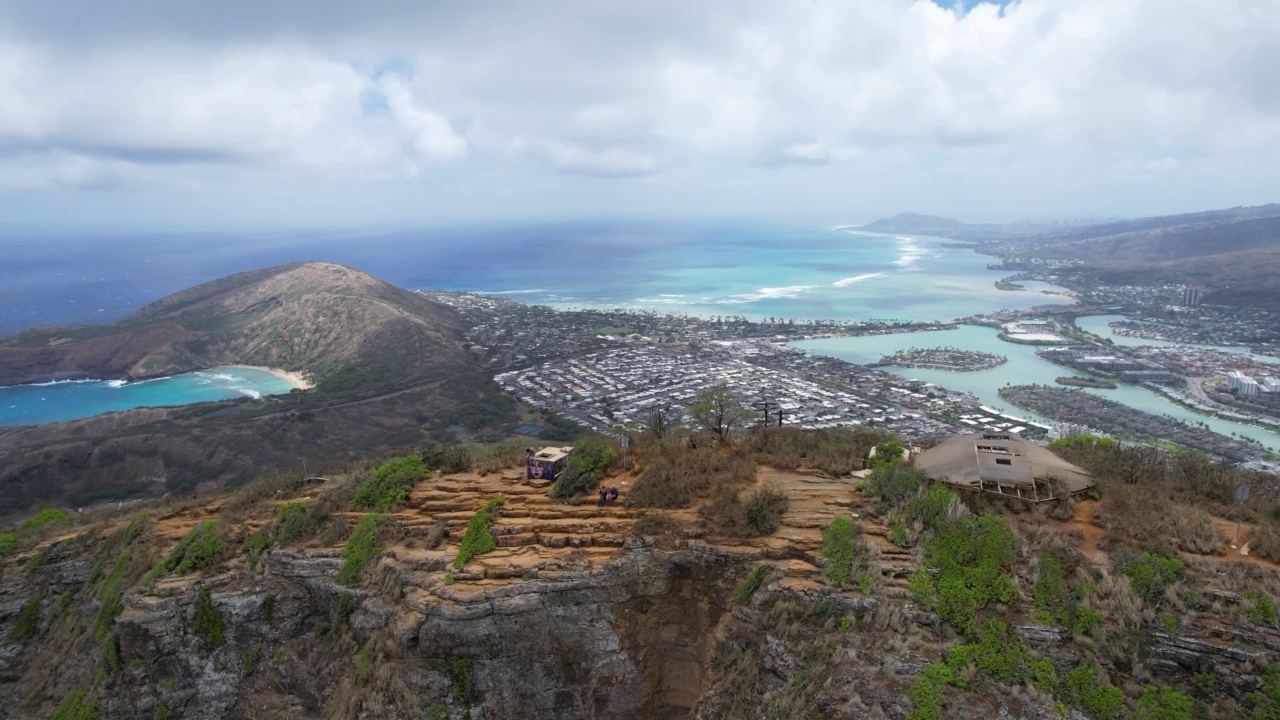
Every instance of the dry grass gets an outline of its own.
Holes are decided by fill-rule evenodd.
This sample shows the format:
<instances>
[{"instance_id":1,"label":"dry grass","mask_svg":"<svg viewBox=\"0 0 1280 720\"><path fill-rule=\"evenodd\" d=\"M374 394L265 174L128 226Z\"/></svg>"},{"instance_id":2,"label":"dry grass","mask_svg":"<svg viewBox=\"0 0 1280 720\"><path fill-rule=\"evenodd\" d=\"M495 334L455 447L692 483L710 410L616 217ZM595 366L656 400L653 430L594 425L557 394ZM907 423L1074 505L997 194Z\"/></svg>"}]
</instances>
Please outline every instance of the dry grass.
<instances>
[{"instance_id":1,"label":"dry grass","mask_svg":"<svg viewBox=\"0 0 1280 720\"><path fill-rule=\"evenodd\" d=\"M646 458L643 468L627 498L627 504L638 507L673 508L688 507L697 499L719 496L722 487L738 488L755 481L755 469L747 458L730 450L705 447L672 447Z\"/></svg>"},{"instance_id":2,"label":"dry grass","mask_svg":"<svg viewBox=\"0 0 1280 720\"><path fill-rule=\"evenodd\" d=\"M1112 532L1140 543L1157 547L1175 547L1183 551L1206 554L1221 552L1224 542L1210 515L1202 509L1178 503L1150 490L1136 485L1112 483L1101 483L1103 500L1098 516L1098 523Z\"/></svg>"}]
</instances>

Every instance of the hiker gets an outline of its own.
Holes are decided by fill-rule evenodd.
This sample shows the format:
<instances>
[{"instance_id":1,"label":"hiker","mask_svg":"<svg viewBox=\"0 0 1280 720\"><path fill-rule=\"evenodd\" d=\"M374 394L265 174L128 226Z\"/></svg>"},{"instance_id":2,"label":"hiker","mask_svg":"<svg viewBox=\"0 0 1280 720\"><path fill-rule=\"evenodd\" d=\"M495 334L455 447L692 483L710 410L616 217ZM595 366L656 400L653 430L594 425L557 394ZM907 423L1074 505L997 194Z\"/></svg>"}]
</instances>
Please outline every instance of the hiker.
<instances>
[{"instance_id":1,"label":"hiker","mask_svg":"<svg viewBox=\"0 0 1280 720\"><path fill-rule=\"evenodd\" d=\"M603 485L599 487L598 492L599 498L597 507L602 507L606 504L607 498L607 490Z\"/></svg>"},{"instance_id":2,"label":"hiker","mask_svg":"<svg viewBox=\"0 0 1280 720\"><path fill-rule=\"evenodd\" d=\"M616 486L614 486L609 488L609 499L611 503L617 500L619 495L619 492Z\"/></svg>"}]
</instances>

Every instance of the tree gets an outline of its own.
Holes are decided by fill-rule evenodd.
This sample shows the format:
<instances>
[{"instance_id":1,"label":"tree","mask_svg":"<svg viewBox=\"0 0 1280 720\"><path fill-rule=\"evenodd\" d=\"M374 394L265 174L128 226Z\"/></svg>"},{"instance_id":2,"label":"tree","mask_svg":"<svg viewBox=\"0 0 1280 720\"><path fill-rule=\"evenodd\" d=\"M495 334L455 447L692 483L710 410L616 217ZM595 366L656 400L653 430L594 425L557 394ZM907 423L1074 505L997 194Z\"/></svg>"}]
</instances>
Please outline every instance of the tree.
<instances>
[{"instance_id":1,"label":"tree","mask_svg":"<svg viewBox=\"0 0 1280 720\"><path fill-rule=\"evenodd\" d=\"M701 391L690 408L690 414L698 426L715 434L720 443L725 443L734 425L740 422L752 418L754 414L746 408L738 397L723 384Z\"/></svg>"}]
</instances>

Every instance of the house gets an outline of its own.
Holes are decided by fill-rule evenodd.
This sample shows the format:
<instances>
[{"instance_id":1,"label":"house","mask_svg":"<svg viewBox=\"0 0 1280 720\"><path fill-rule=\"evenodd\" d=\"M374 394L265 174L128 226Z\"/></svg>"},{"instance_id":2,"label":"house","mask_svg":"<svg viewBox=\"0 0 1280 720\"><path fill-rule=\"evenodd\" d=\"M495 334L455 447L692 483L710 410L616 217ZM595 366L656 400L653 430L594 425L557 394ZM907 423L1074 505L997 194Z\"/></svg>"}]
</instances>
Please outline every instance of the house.
<instances>
[{"instance_id":1,"label":"house","mask_svg":"<svg viewBox=\"0 0 1280 720\"><path fill-rule=\"evenodd\" d=\"M1095 486L1092 473L1060 458L1047 449L1012 432L994 433L967 433L953 437L922 453L915 459L915 466L933 479L964 489L979 490L1036 502L1057 499L1062 491L1075 495Z\"/></svg>"},{"instance_id":2,"label":"house","mask_svg":"<svg viewBox=\"0 0 1280 720\"><path fill-rule=\"evenodd\" d=\"M533 448L526 449L526 479L555 480L564 467L568 456L574 447L568 446L566 447L545 447L535 452Z\"/></svg>"}]
</instances>

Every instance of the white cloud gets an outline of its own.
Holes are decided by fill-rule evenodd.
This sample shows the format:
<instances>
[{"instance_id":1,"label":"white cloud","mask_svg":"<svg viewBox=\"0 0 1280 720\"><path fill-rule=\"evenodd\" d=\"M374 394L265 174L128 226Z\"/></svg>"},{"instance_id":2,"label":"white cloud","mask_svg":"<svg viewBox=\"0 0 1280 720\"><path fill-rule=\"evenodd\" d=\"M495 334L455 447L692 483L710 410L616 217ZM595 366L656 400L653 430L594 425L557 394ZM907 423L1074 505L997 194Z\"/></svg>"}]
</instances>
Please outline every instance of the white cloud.
<instances>
[{"instance_id":1,"label":"white cloud","mask_svg":"<svg viewBox=\"0 0 1280 720\"><path fill-rule=\"evenodd\" d=\"M661 1L633 7L566 0L558 4L497 3L478 8L392 2L376 18L346 3L316 0L301 14L295 0L260 3L240 22L238 0L219 13L126 0L112 14L81 16L35 0L16 0L0 22L0 186L58 192L75 185L137 187L158 183L260 192L288 177L299 195L318 182L418 185L449 177L448 187L507 187L515 210L521 197L570 212L582 208L584 194L621 199L629 177L656 177L634 200L647 212L703 201L705 207L783 211L829 206L839 196L864 213L985 200L980 212L1012 216L1029 207L1088 213L1099 197L1148 205L1157 192L1209 206L1224 198L1223 177L1236 177L1258 197L1280 191L1268 166L1280 161L1280 91L1271 68L1280 67L1280 3L1264 0L1208 0L1182 4L1147 0L1027 0L961 12L924 0L817 0L809 3ZM554 175L598 179L565 185L547 182ZM1083 188L1079 173L1098 179L1096 187ZM939 191L959 183L974 195Z\"/></svg>"}]
</instances>

